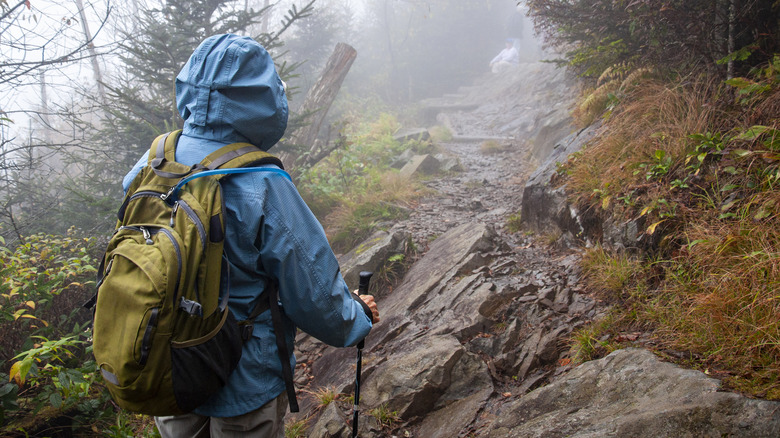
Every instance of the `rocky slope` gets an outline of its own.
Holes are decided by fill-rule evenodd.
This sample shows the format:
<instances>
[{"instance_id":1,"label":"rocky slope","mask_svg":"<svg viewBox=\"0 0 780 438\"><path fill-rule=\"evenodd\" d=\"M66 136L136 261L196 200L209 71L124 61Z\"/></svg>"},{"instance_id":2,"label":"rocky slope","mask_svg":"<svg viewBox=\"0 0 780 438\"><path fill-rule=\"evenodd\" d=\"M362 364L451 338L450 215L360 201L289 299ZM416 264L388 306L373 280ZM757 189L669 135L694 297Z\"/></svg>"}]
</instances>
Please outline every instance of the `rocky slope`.
<instances>
[{"instance_id":1,"label":"rocky slope","mask_svg":"<svg viewBox=\"0 0 780 438\"><path fill-rule=\"evenodd\" d=\"M450 437L465 436L516 437L607 436L780 436L780 404L719 392L719 383L703 374L666 364L644 349L627 349L575 368L571 364L568 341L571 332L604 312L580 283L579 251L571 248L574 235L555 225L555 215L567 212L565 201L548 193L549 177L535 164L572 146L576 133L554 150L553 146L573 132L567 114L573 90L561 72L546 64L527 64L507 75L485 77L478 86L466 88L461 93L426 103L428 122L447 124L456 136L439 157L411 158L403 172L429 172L456 156L462 170L426 177L425 184L436 192L420 202L408 219L378 233L340 260L347 283L355 285L358 270L380 271L390 257L405 252L412 241L421 254L395 289L383 292L378 299L382 318L368 337L363 359L360 436ZM309 437L349 436L350 403L338 402L323 405L310 395L326 387L348 395L354 390L355 349L331 349L302 333L297 341L298 377L303 416L309 416ZM533 219L528 229L539 229L534 235L508 232L506 222L519 211ZM487 138L500 143L502 151L485 154L480 145ZM534 191L528 187L537 187L536 208L523 204L523 193Z\"/></svg>"}]
</instances>

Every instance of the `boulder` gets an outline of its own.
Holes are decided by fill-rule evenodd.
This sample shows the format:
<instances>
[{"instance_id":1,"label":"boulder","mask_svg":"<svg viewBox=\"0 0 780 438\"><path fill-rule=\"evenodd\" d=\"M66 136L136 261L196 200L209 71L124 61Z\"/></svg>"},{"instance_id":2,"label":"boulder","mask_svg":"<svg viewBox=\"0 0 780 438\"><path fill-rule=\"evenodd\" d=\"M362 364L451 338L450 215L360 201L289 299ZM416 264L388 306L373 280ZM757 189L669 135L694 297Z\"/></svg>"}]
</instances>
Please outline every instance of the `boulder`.
<instances>
[{"instance_id":1,"label":"boulder","mask_svg":"<svg viewBox=\"0 0 780 438\"><path fill-rule=\"evenodd\" d=\"M432 289L445 287L447 282L460 273L477 267L485 260L475 259L472 255L481 252L487 252L497 247L493 240L497 235L492 227L485 224L467 223L452 229L434 241L425 256L414 264L404 278L401 285L392 293L382 305L387 315L405 317L414 311L429 299L429 293ZM380 322L378 326L382 326L385 322Z\"/></svg>"},{"instance_id":2,"label":"boulder","mask_svg":"<svg viewBox=\"0 0 780 438\"><path fill-rule=\"evenodd\" d=\"M433 156L440 162L439 170L443 172L462 172L464 169L458 157L439 153Z\"/></svg>"},{"instance_id":3,"label":"boulder","mask_svg":"<svg viewBox=\"0 0 780 438\"><path fill-rule=\"evenodd\" d=\"M424 128L411 128L407 129L403 129L396 133L393 137L393 139L401 143L404 143L411 140L416 141L425 141L430 139L430 134L428 130Z\"/></svg>"},{"instance_id":4,"label":"boulder","mask_svg":"<svg viewBox=\"0 0 780 438\"><path fill-rule=\"evenodd\" d=\"M390 167L401 170L415 155L414 151L411 149L406 149L399 155L392 160Z\"/></svg>"},{"instance_id":5,"label":"boulder","mask_svg":"<svg viewBox=\"0 0 780 438\"><path fill-rule=\"evenodd\" d=\"M389 231L379 230L348 253L339 258L339 264L345 281L352 289L357 289L360 271L368 271L377 272L385 265L390 257L405 253L407 243L410 237L410 233L404 230L397 229Z\"/></svg>"},{"instance_id":6,"label":"boulder","mask_svg":"<svg viewBox=\"0 0 780 438\"><path fill-rule=\"evenodd\" d=\"M542 165L533 173L524 187L521 211L522 222L531 229L542 232L559 230L564 232L568 232L575 236L581 236L589 234L586 229L590 225L591 218L583 215L574 207L569 204L565 186L555 186L552 181L558 170L558 164L566 162L569 155L579 150L596 135L599 125L592 126L570 135L555 146L552 153Z\"/></svg>"},{"instance_id":7,"label":"boulder","mask_svg":"<svg viewBox=\"0 0 780 438\"><path fill-rule=\"evenodd\" d=\"M697 371L683 369L675 365L663 362L647 350L633 348L616 351L602 359L586 363L576 368L550 385L540 388L502 407L499 417L488 429L487 436L495 438L516 437L598 437L609 436L655 438L675 436L688 437L746 437L756 438L780 436L780 403L749 399L734 393L720 392L720 382Z\"/></svg>"},{"instance_id":8,"label":"boulder","mask_svg":"<svg viewBox=\"0 0 780 438\"><path fill-rule=\"evenodd\" d=\"M455 337L448 335L426 336L398 344L399 350L393 353L390 359L377 366L365 379L365 383L361 390L361 403L364 399L367 406L385 405L392 411L397 411L402 420L424 415L438 408L443 408L461 399L492 388L492 384L487 368L483 362L471 354L466 352Z\"/></svg>"},{"instance_id":9,"label":"boulder","mask_svg":"<svg viewBox=\"0 0 780 438\"><path fill-rule=\"evenodd\" d=\"M429 154L423 155L416 155L400 169L400 174L406 178L410 178L414 175L429 175L438 172L440 168L440 164L438 160Z\"/></svg>"},{"instance_id":10,"label":"boulder","mask_svg":"<svg viewBox=\"0 0 780 438\"><path fill-rule=\"evenodd\" d=\"M351 429L348 425L344 414L340 411L335 402L332 402L322 410L316 423L311 428L307 436L311 438L327 438L347 436L351 433Z\"/></svg>"}]
</instances>

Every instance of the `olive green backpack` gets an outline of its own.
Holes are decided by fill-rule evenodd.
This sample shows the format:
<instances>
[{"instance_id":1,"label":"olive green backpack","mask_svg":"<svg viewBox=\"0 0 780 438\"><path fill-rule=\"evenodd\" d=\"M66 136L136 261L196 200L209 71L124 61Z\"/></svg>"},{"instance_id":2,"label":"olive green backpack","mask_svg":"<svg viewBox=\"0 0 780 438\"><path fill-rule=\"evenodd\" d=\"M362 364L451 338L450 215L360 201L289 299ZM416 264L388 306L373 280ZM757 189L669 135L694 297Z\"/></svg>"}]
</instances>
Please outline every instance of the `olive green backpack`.
<instances>
[{"instance_id":1,"label":"olive green backpack","mask_svg":"<svg viewBox=\"0 0 780 438\"><path fill-rule=\"evenodd\" d=\"M112 397L120 407L135 412L159 416L186 413L200 405L223 386L240 359L243 343L251 336L252 322L260 313L270 308L274 311L277 303L275 283L268 279L265 297L246 321L238 322L227 306L229 296L227 263L223 253L225 230L224 206L219 180L227 174L258 171L279 172L289 178L278 159L247 143L230 144L211 154L193 167L175 162L175 148L180 131L159 136L152 144L148 163L133 180L119 210L117 227L109 242L98 273L97 294L90 304L94 305L93 353ZM246 167L272 163L279 167ZM279 354L286 359L289 355L284 341L285 349ZM291 386L292 373L286 370L289 375L288 394ZM274 322L282 320L275 315Z\"/></svg>"}]
</instances>

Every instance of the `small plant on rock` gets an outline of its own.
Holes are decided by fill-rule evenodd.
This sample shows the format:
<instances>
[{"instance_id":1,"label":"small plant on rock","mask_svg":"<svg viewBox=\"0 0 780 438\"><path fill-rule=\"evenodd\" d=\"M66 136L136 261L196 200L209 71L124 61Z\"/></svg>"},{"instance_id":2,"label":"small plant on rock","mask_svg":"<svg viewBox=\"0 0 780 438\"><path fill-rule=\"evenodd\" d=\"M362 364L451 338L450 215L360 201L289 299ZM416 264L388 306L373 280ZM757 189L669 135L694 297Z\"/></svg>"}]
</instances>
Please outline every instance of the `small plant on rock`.
<instances>
[{"instance_id":1,"label":"small plant on rock","mask_svg":"<svg viewBox=\"0 0 780 438\"><path fill-rule=\"evenodd\" d=\"M308 418L302 418L302 419L286 422L284 430L284 438L303 438L307 436L308 426Z\"/></svg>"},{"instance_id":2,"label":"small plant on rock","mask_svg":"<svg viewBox=\"0 0 780 438\"><path fill-rule=\"evenodd\" d=\"M401 421L397 411L392 411L388 408L387 404L383 404L369 411L369 414L378 420L379 423L384 427L388 427L392 425Z\"/></svg>"},{"instance_id":3,"label":"small plant on rock","mask_svg":"<svg viewBox=\"0 0 780 438\"><path fill-rule=\"evenodd\" d=\"M313 396L317 403L318 408L322 408L326 407L335 401L339 399L340 394L338 392L335 387L331 386L326 386L313 391L305 391Z\"/></svg>"},{"instance_id":4,"label":"small plant on rock","mask_svg":"<svg viewBox=\"0 0 780 438\"><path fill-rule=\"evenodd\" d=\"M498 142L499 141L493 140L487 140L482 142L480 146L480 152L483 154L495 154L504 151L505 147Z\"/></svg>"},{"instance_id":5,"label":"small plant on rock","mask_svg":"<svg viewBox=\"0 0 780 438\"><path fill-rule=\"evenodd\" d=\"M522 229L522 225L521 212L518 212L510 216L507 220L505 224L505 228L508 232L513 233L517 233Z\"/></svg>"}]
</instances>

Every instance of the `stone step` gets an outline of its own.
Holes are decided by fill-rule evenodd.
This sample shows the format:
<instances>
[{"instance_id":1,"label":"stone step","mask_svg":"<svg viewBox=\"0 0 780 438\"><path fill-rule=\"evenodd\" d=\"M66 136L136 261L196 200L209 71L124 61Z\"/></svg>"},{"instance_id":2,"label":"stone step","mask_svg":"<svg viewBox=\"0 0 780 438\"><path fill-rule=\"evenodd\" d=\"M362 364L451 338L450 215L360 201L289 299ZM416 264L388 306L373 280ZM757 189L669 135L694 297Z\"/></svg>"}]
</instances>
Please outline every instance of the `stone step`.
<instances>
[{"instance_id":1,"label":"stone step","mask_svg":"<svg viewBox=\"0 0 780 438\"><path fill-rule=\"evenodd\" d=\"M483 135L485 136L473 135L466 136L460 135L454 135L450 143L480 143L486 141L508 142L512 142L516 139L514 137L504 136L495 136Z\"/></svg>"}]
</instances>

